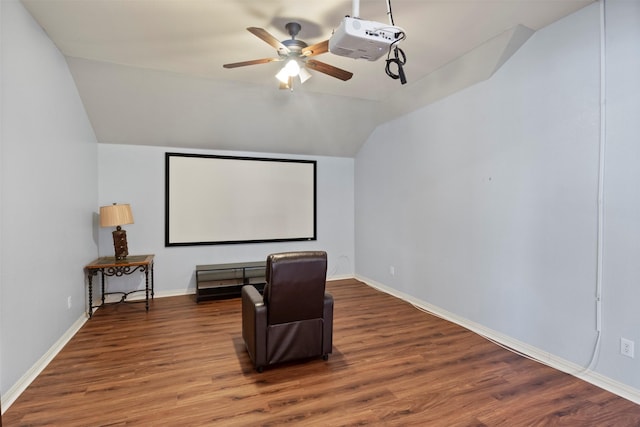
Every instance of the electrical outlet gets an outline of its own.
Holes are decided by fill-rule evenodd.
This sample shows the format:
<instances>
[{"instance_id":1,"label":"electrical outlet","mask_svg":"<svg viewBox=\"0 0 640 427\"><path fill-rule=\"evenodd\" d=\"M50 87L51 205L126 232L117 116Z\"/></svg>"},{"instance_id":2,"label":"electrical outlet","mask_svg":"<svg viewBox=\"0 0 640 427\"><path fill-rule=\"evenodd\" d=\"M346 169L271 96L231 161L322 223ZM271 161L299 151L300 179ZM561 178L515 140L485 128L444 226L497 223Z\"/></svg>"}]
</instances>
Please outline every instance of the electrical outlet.
<instances>
[{"instance_id":1,"label":"electrical outlet","mask_svg":"<svg viewBox=\"0 0 640 427\"><path fill-rule=\"evenodd\" d=\"M389 272L391 276L395 276L395 268L394 266L390 266L389 268Z\"/></svg>"},{"instance_id":2,"label":"electrical outlet","mask_svg":"<svg viewBox=\"0 0 640 427\"><path fill-rule=\"evenodd\" d=\"M72 305L72 298L73 297L69 296L68 295L67 302L68 309L71 309Z\"/></svg>"},{"instance_id":3,"label":"electrical outlet","mask_svg":"<svg viewBox=\"0 0 640 427\"><path fill-rule=\"evenodd\" d=\"M621 354L631 358L634 358L634 341L629 340L625 338L621 338L620 343L620 350Z\"/></svg>"}]
</instances>

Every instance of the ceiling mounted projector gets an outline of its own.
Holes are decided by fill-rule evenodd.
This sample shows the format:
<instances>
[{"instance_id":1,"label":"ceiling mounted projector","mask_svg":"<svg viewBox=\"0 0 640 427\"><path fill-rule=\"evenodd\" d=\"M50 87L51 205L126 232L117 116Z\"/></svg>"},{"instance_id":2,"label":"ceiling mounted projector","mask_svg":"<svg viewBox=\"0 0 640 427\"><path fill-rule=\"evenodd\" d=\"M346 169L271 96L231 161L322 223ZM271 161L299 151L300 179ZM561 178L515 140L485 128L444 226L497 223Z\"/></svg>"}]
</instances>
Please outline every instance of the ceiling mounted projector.
<instances>
[{"instance_id":1,"label":"ceiling mounted projector","mask_svg":"<svg viewBox=\"0 0 640 427\"><path fill-rule=\"evenodd\" d=\"M329 40L329 51L336 55L358 59L365 59L371 61L375 61L389 51L391 45L401 40L401 36L403 32L400 28L377 22L363 20L351 17L345 17L342 21Z\"/></svg>"}]
</instances>

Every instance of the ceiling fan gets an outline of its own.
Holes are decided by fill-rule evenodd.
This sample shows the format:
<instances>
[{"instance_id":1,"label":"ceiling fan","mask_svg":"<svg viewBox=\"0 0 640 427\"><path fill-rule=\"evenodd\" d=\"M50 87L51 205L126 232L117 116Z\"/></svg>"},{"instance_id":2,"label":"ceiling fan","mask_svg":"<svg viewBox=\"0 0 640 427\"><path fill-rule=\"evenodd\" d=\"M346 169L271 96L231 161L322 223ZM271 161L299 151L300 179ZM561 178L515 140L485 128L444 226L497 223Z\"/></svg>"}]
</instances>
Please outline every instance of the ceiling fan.
<instances>
[{"instance_id":1,"label":"ceiling fan","mask_svg":"<svg viewBox=\"0 0 640 427\"><path fill-rule=\"evenodd\" d=\"M308 58L328 52L328 40L309 46L303 41L295 39L302 26L295 22L289 22L284 26L292 38L281 42L264 29L255 27L248 27L247 30L273 47L277 50L278 57L260 59L224 64L223 68L233 68L282 61L286 61L285 65L276 76L280 82L280 89L292 89L294 78L298 75L302 84L312 76L305 68L323 73L335 78L345 81L352 77L353 73L319 61Z\"/></svg>"}]
</instances>

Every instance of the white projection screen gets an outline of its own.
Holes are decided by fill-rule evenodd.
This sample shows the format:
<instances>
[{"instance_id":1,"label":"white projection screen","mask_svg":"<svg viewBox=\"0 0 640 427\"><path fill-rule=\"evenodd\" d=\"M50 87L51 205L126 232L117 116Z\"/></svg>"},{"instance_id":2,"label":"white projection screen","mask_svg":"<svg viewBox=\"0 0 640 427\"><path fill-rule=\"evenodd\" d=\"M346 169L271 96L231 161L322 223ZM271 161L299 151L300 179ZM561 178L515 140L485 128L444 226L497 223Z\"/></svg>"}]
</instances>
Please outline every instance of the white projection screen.
<instances>
[{"instance_id":1,"label":"white projection screen","mask_svg":"<svg viewBox=\"0 0 640 427\"><path fill-rule=\"evenodd\" d=\"M176 246L316 240L316 161L171 153L166 153L165 159L166 187L165 231L165 246Z\"/></svg>"}]
</instances>

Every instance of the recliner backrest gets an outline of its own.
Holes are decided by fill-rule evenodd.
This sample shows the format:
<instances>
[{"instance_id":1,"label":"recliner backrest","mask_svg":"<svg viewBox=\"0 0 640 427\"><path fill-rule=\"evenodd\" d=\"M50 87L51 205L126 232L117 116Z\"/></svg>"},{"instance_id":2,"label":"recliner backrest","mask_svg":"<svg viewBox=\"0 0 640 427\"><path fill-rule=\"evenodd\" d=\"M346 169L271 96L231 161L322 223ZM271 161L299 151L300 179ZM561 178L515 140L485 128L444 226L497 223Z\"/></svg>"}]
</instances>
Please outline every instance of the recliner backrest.
<instances>
[{"instance_id":1,"label":"recliner backrest","mask_svg":"<svg viewBox=\"0 0 640 427\"><path fill-rule=\"evenodd\" d=\"M326 279L327 263L327 254L323 251L309 251L303 252L272 254L268 256L266 270L265 302L267 306L269 324L277 324L323 317L323 309Z\"/></svg>"}]
</instances>

